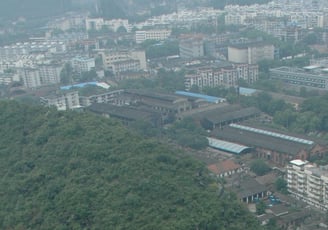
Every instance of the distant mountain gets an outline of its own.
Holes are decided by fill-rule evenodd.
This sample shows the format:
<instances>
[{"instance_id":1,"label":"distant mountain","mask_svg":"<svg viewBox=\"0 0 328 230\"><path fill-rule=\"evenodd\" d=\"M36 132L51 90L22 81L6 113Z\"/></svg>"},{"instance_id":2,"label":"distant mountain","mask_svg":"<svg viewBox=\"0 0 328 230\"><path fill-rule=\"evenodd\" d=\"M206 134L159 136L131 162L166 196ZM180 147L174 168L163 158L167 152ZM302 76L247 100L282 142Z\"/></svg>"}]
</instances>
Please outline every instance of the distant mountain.
<instances>
[{"instance_id":1,"label":"distant mountain","mask_svg":"<svg viewBox=\"0 0 328 230\"><path fill-rule=\"evenodd\" d=\"M15 18L20 17L35 18L46 17L56 15L72 9L71 0L0 0L0 18Z\"/></svg>"},{"instance_id":2,"label":"distant mountain","mask_svg":"<svg viewBox=\"0 0 328 230\"><path fill-rule=\"evenodd\" d=\"M0 229L129 229L160 230L164 229L253 230L261 229L258 223L233 194L221 189L209 175L206 168L198 162L189 158L182 152L171 149L153 140L144 139L131 133L114 120L80 112L59 112L51 108L31 107L13 102L0 101Z\"/></svg>"}]
</instances>

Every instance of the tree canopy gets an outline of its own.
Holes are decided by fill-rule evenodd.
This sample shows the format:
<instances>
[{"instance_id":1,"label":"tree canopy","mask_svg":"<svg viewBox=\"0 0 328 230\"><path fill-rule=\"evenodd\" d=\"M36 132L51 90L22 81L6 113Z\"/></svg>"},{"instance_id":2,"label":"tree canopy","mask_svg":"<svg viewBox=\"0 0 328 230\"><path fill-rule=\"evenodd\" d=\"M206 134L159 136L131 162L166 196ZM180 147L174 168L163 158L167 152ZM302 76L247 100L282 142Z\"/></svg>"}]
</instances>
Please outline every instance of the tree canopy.
<instances>
[{"instance_id":1,"label":"tree canopy","mask_svg":"<svg viewBox=\"0 0 328 230\"><path fill-rule=\"evenodd\" d=\"M261 229L257 222L239 202L235 195L226 192L219 198L217 185L211 178L202 164L187 157L184 153L169 148L155 141L134 135L114 120L86 113L57 111L51 108L32 107L10 101L0 101L0 229L217 229Z\"/></svg>"}]
</instances>

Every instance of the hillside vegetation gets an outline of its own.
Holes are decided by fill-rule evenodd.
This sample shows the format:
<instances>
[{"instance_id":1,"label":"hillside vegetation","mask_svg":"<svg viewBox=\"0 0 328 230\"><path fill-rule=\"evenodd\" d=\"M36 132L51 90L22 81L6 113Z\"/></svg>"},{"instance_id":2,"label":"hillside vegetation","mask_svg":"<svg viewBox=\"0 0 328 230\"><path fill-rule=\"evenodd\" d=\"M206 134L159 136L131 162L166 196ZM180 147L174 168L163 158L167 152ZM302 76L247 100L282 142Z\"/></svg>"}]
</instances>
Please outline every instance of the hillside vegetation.
<instances>
[{"instance_id":1,"label":"hillside vegetation","mask_svg":"<svg viewBox=\"0 0 328 230\"><path fill-rule=\"evenodd\" d=\"M0 107L0 229L230 229L259 229L258 225L254 218L240 205L235 196L226 192L220 197L220 191L201 164L184 156L183 153L174 151L154 141L142 139L132 134L113 120L85 113L63 112L37 107L30 107L13 102L1 101Z\"/></svg>"}]
</instances>

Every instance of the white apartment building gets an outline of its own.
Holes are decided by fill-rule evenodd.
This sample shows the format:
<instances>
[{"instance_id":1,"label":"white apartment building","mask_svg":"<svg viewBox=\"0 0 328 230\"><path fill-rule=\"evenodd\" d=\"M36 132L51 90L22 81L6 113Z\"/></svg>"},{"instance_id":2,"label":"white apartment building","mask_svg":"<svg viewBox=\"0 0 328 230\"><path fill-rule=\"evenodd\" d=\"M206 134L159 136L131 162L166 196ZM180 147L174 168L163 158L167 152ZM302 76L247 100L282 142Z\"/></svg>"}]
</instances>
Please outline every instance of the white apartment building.
<instances>
[{"instance_id":1,"label":"white apartment building","mask_svg":"<svg viewBox=\"0 0 328 230\"><path fill-rule=\"evenodd\" d=\"M0 73L0 85L9 85L14 82L19 82L20 80L20 78L18 74L14 73Z\"/></svg>"},{"instance_id":2,"label":"white apartment building","mask_svg":"<svg viewBox=\"0 0 328 230\"><path fill-rule=\"evenodd\" d=\"M26 88L34 88L39 87L42 85L41 80L40 74L38 69L34 68L23 68L25 69L21 69L19 72L20 77L23 83Z\"/></svg>"},{"instance_id":3,"label":"white apartment building","mask_svg":"<svg viewBox=\"0 0 328 230\"><path fill-rule=\"evenodd\" d=\"M185 76L185 87L187 91L194 85L198 86L201 89L205 87L215 87L219 86L230 87L238 87L238 79L242 79L251 84L258 80L258 65L238 64L230 67L222 68L206 68L198 69L195 74L189 74Z\"/></svg>"},{"instance_id":4,"label":"white apartment building","mask_svg":"<svg viewBox=\"0 0 328 230\"><path fill-rule=\"evenodd\" d=\"M135 72L140 70L140 61L132 59L127 59L129 60L117 61L119 62L114 62L112 66L112 70L114 74L117 74L125 72Z\"/></svg>"},{"instance_id":5,"label":"white apartment building","mask_svg":"<svg viewBox=\"0 0 328 230\"><path fill-rule=\"evenodd\" d=\"M84 57L76 57L72 59L71 63L74 70L75 71L79 73L86 72L91 70L95 68L95 60L94 58Z\"/></svg>"},{"instance_id":6,"label":"white apartment building","mask_svg":"<svg viewBox=\"0 0 328 230\"><path fill-rule=\"evenodd\" d=\"M143 42L147 40L151 40L162 41L167 39L171 34L171 30L163 29L161 30L139 30L135 32L135 39L137 44L143 43Z\"/></svg>"},{"instance_id":7,"label":"white apartment building","mask_svg":"<svg viewBox=\"0 0 328 230\"><path fill-rule=\"evenodd\" d=\"M106 20L102 18L88 18L85 20L86 26L86 30L100 30L103 28L107 28L115 32L117 32L120 27L124 27L127 32L130 32L132 27L129 23L127 19L118 19Z\"/></svg>"},{"instance_id":8,"label":"white apartment building","mask_svg":"<svg viewBox=\"0 0 328 230\"><path fill-rule=\"evenodd\" d=\"M102 94L87 96L80 96L80 105L85 107L89 106L94 103L102 103L113 104L117 104L118 96L124 92L124 90L116 90L114 91L110 91Z\"/></svg>"},{"instance_id":9,"label":"white apartment building","mask_svg":"<svg viewBox=\"0 0 328 230\"><path fill-rule=\"evenodd\" d=\"M288 190L292 195L301 200L313 206L322 210L328 210L328 166L322 166L318 167L309 163L310 162L299 160L292 160L287 166L287 182Z\"/></svg>"},{"instance_id":10,"label":"white apartment building","mask_svg":"<svg viewBox=\"0 0 328 230\"><path fill-rule=\"evenodd\" d=\"M58 94L50 95L45 97L41 97L40 100L42 105L49 107L54 106L59 110L64 110L75 109L80 107L79 100L79 96L77 91L68 91L66 92L62 92Z\"/></svg>"},{"instance_id":11,"label":"white apartment building","mask_svg":"<svg viewBox=\"0 0 328 230\"><path fill-rule=\"evenodd\" d=\"M145 52L144 50L103 50L98 53L101 55L103 61L103 65L105 69L112 69L116 62L120 62L130 60L135 60L139 61L140 69L146 71L147 69L147 64Z\"/></svg>"},{"instance_id":12,"label":"white apartment building","mask_svg":"<svg viewBox=\"0 0 328 230\"><path fill-rule=\"evenodd\" d=\"M62 69L62 66L58 65L40 65L39 68L39 73L41 81L41 84L44 85L56 84L60 83L60 73Z\"/></svg>"}]
</instances>

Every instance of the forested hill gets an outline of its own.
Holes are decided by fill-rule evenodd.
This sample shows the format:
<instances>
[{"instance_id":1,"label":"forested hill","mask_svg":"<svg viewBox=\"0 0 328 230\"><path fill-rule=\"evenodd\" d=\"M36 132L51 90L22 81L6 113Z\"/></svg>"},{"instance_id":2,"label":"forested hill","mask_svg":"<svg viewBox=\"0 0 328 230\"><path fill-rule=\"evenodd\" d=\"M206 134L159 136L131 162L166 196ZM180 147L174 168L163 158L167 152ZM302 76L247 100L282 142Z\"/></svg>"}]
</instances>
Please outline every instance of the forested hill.
<instances>
[{"instance_id":1,"label":"forested hill","mask_svg":"<svg viewBox=\"0 0 328 230\"><path fill-rule=\"evenodd\" d=\"M30 107L13 102L0 101L0 229L144 229L227 229L231 230L244 229L258 229L259 227L255 219L242 207L234 196L225 192L220 198L217 185L212 181L201 164L152 140L144 140L133 134L114 121L86 113L64 112L38 107Z\"/></svg>"}]
</instances>

